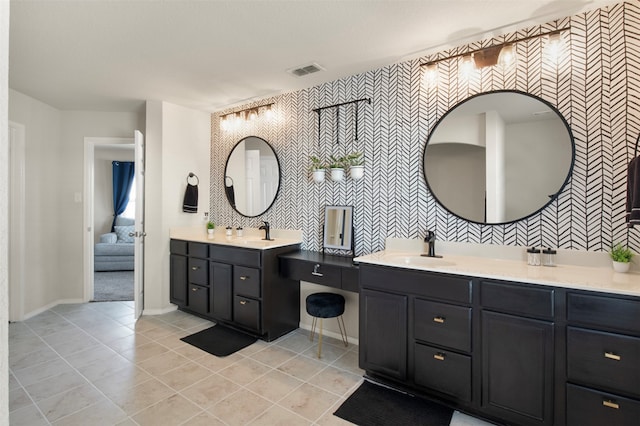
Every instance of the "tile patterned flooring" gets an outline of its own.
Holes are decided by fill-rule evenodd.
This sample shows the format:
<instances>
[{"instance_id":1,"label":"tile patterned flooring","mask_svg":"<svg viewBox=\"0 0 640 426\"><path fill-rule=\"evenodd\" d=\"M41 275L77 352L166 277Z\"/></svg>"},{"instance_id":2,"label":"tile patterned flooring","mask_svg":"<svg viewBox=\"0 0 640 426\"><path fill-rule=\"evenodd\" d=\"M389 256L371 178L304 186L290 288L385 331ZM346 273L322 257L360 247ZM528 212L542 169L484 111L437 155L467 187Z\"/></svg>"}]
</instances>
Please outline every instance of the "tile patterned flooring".
<instances>
[{"instance_id":1,"label":"tile patterned flooring","mask_svg":"<svg viewBox=\"0 0 640 426\"><path fill-rule=\"evenodd\" d=\"M351 344L347 349L339 340L323 338L323 359L317 360L315 343L309 342L307 331L297 330L273 342L260 341L228 357L218 358L183 342L179 338L212 326L210 322L179 311L157 316L145 316L134 322L132 302L103 302L97 303L59 305L26 321L9 324L9 388L11 425L192 425L350 425L332 414L361 382L363 371L358 368L358 347ZM453 424L478 426L483 423L456 413Z\"/></svg>"}]
</instances>

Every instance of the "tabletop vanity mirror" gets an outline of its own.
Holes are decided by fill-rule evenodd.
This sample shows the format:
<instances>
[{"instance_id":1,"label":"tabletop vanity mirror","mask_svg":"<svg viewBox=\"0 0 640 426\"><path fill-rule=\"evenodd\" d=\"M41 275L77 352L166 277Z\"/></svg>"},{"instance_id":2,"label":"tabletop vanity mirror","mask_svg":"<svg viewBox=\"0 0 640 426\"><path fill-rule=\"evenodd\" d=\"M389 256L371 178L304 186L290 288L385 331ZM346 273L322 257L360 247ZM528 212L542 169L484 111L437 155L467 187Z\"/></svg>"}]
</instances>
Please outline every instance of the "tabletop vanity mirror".
<instances>
[{"instance_id":1,"label":"tabletop vanity mirror","mask_svg":"<svg viewBox=\"0 0 640 426\"><path fill-rule=\"evenodd\" d=\"M540 98L523 92L503 90L479 94L465 100L452 108L441 118L430 133L423 156L423 167L425 179L430 192L445 209L456 216L472 222L484 224L501 224L521 220L540 211L556 199L570 178L574 161L575 148L573 136L566 120L554 106Z\"/></svg>"},{"instance_id":2,"label":"tabletop vanity mirror","mask_svg":"<svg viewBox=\"0 0 640 426\"><path fill-rule=\"evenodd\" d=\"M280 185L280 168L278 158L272 146L262 138L251 136L242 139L235 145L227 159L225 170L224 184L226 197L233 208L240 214L247 217L255 217L264 214L273 204L277 196Z\"/></svg>"},{"instance_id":3,"label":"tabletop vanity mirror","mask_svg":"<svg viewBox=\"0 0 640 426\"><path fill-rule=\"evenodd\" d=\"M353 206L325 206L324 236L323 243L324 248L344 250L349 250L353 251Z\"/></svg>"}]
</instances>

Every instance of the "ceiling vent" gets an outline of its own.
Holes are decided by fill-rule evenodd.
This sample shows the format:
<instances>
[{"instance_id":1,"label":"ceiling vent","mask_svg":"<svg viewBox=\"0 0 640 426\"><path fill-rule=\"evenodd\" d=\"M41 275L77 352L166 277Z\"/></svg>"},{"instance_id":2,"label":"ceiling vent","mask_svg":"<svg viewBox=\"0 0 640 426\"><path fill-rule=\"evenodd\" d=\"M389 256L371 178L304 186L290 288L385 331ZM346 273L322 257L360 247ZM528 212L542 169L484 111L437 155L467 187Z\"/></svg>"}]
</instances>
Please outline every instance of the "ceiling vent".
<instances>
[{"instance_id":1,"label":"ceiling vent","mask_svg":"<svg viewBox=\"0 0 640 426\"><path fill-rule=\"evenodd\" d=\"M312 63L300 67L288 70L287 72L296 76L299 77L318 72L323 70L325 69L316 63Z\"/></svg>"}]
</instances>

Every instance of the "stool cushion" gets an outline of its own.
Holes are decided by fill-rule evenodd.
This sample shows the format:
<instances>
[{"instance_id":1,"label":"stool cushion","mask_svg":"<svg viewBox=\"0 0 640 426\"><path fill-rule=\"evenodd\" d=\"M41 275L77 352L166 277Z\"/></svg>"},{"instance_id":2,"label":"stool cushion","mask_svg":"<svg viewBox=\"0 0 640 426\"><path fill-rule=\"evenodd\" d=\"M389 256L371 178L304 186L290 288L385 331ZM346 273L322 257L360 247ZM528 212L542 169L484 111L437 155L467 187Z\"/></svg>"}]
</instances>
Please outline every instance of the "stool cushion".
<instances>
[{"instance_id":1,"label":"stool cushion","mask_svg":"<svg viewBox=\"0 0 640 426\"><path fill-rule=\"evenodd\" d=\"M306 297L306 309L308 314L314 317L321 318L331 318L339 316L344 313L345 304L345 300L343 296L335 293L314 293Z\"/></svg>"}]
</instances>

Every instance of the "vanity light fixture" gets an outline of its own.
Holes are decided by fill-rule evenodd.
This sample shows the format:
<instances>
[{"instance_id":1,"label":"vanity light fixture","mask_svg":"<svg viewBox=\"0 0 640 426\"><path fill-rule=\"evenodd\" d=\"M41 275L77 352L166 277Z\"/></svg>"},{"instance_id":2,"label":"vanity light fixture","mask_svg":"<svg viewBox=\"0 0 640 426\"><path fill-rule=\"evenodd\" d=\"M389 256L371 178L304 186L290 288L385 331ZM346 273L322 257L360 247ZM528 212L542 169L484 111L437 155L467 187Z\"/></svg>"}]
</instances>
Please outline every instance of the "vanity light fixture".
<instances>
[{"instance_id":1,"label":"vanity light fixture","mask_svg":"<svg viewBox=\"0 0 640 426\"><path fill-rule=\"evenodd\" d=\"M273 103L268 104L244 109L225 114L220 116L220 127L224 130L229 130L233 127L236 127L247 121L256 121L260 115L261 109L264 109L264 117L269 120L273 115L272 107Z\"/></svg>"},{"instance_id":2,"label":"vanity light fixture","mask_svg":"<svg viewBox=\"0 0 640 426\"><path fill-rule=\"evenodd\" d=\"M438 63L452 59L462 58L462 64L460 64L460 73L463 78L469 78L473 69L478 69L498 64L502 66L513 66L517 60L515 47L516 43L543 37L549 37L545 47L545 56L551 60L556 61L564 52L564 45L561 33L571 28L569 27L563 28L517 39L499 44L482 48L467 52L457 54L427 62L420 65L424 69L423 82L427 85L431 86L437 84L438 68Z\"/></svg>"}]
</instances>

